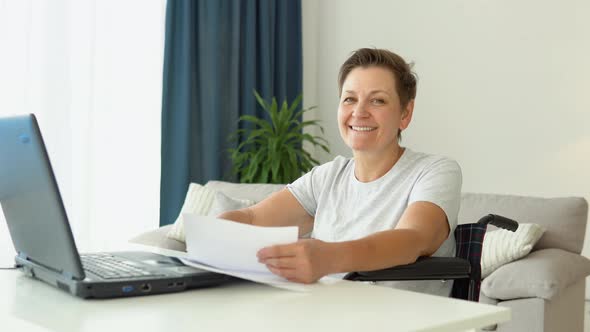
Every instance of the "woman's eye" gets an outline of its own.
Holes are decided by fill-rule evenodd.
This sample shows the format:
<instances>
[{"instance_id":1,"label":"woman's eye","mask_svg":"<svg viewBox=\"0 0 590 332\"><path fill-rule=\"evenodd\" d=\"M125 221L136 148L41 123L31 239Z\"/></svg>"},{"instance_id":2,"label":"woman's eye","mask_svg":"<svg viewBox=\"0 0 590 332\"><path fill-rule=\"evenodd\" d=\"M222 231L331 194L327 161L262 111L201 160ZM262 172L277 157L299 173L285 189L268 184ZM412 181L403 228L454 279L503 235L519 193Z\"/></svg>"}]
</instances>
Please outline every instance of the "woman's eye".
<instances>
[{"instance_id":1,"label":"woman's eye","mask_svg":"<svg viewBox=\"0 0 590 332\"><path fill-rule=\"evenodd\" d=\"M384 104L386 102L382 99L374 99L373 102L373 104L380 105Z\"/></svg>"},{"instance_id":2,"label":"woman's eye","mask_svg":"<svg viewBox=\"0 0 590 332\"><path fill-rule=\"evenodd\" d=\"M346 103L350 103L354 101L354 99L350 97L348 97L344 99L343 102Z\"/></svg>"}]
</instances>

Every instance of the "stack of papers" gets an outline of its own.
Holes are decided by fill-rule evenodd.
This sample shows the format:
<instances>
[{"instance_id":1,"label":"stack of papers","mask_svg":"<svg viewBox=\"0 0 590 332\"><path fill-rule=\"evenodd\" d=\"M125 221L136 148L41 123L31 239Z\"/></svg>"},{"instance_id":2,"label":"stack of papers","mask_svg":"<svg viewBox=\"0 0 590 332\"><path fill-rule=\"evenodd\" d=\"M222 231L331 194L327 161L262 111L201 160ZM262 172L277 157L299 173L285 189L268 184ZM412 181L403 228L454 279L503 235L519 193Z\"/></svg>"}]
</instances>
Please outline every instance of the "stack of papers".
<instances>
[{"instance_id":1,"label":"stack of papers","mask_svg":"<svg viewBox=\"0 0 590 332\"><path fill-rule=\"evenodd\" d=\"M263 283L280 288L298 291L305 291L309 289L307 285L291 282L270 272L264 264L258 262L256 254L262 248L274 245L292 243L298 241L298 227L266 227L254 226L207 216L201 216L183 213L188 258L180 258L185 264L191 266L214 272L221 273L257 282Z\"/></svg>"}]
</instances>

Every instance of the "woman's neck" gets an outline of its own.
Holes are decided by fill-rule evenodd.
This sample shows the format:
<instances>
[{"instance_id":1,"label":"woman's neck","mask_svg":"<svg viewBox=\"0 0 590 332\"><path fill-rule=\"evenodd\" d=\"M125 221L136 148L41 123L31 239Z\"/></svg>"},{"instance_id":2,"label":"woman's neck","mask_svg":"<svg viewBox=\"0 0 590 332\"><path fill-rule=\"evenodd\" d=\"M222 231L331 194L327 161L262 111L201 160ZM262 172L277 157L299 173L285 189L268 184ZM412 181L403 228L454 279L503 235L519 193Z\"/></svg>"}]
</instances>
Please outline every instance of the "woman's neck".
<instances>
[{"instance_id":1,"label":"woman's neck","mask_svg":"<svg viewBox=\"0 0 590 332\"><path fill-rule=\"evenodd\" d=\"M366 183L376 180L386 174L398 161L401 157L405 149L396 144L393 149L389 149L385 152L375 153L354 152L355 168L355 176L358 181Z\"/></svg>"}]
</instances>

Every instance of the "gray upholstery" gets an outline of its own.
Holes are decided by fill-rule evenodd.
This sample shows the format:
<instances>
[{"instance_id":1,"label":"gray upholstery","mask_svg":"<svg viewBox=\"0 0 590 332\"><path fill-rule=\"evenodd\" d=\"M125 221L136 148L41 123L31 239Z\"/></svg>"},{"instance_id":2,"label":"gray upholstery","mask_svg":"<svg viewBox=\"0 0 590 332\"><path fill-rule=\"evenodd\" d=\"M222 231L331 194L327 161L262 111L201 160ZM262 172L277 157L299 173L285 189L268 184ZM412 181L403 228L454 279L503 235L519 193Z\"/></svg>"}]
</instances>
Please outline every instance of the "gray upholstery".
<instances>
[{"instance_id":1,"label":"gray upholstery","mask_svg":"<svg viewBox=\"0 0 590 332\"><path fill-rule=\"evenodd\" d=\"M557 198L545 198L505 195L470 193L462 194L461 208L459 214L459 224L475 222L483 216L490 213L502 215L522 223L535 223L544 226L546 231L533 250L551 248L558 248L580 254L583 246L588 210L588 204L584 198L577 197Z\"/></svg>"},{"instance_id":2,"label":"gray upholstery","mask_svg":"<svg viewBox=\"0 0 590 332\"><path fill-rule=\"evenodd\" d=\"M511 332L530 331L539 332L582 331L584 322L585 277L588 273L588 259L578 255L582 251L588 214L588 204L585 199L577 197L555 198L544 198L493 194L463 193L459 218L459 224L475 222L483 216L490 213L502 215L516 220L521 223L536 223L543 226L546 231L528 256L499 268L483 281L480 295L484 302L511 308L511 318L509 322L486 328L500 332ZM489 231L495 228L491 225Z\"/></svg>"},{"instance_id":3,"label":"gray upholstery","mask_svg":"<svg viewBox=\"0 0 590 332\"><path fill-rule=\"evenodd\" d=\"M584 327L584 307L585 285L585 278L582 278L556 296L549 300L538 298L523 298L499 302L498 305L511 308L511 321L497 325L496 332L519 332L523 331L530 332L552 332L575 331L583 331Z\"/></svg>"},{"instance_id":4,"label":"gray upholstery","mask_svg":"<svg viewBox=\"0 0 590 332\"><path fill-rule=\"evenodd\" d=\"M534 297L546 299L551 299L568 287L590 274L590 260L583 256L560 249L544 249L530 253L527 258L515 261L500 267L482 282L481 290L487 297L498 299L508 299Z\"/></svg>"}]
</instances>

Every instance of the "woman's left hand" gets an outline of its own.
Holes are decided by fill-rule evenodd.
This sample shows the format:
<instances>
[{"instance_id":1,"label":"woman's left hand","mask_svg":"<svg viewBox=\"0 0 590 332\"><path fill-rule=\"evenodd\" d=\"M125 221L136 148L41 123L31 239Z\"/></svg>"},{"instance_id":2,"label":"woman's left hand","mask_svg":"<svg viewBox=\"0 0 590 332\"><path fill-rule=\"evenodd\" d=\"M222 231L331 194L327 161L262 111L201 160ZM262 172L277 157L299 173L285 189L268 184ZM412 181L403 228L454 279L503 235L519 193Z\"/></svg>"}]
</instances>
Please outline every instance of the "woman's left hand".
<instances>
[{"instance_id":1,"label":"woman's left hand","mask_svg":"<svg viewBox=\"0 0 590 332\"><path fill-rule=\"evenodd\" d=\"M277 245L263 248L257 254L259 262L264 263L271 272L290 281L308 284L315 282L325 275L332 273L331 266L334 262L330 248L330 244L316 239L303 239L294 243L283 245Z\"/></svg>"}]
</instances>

